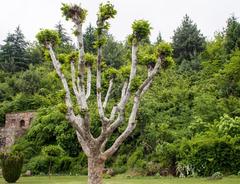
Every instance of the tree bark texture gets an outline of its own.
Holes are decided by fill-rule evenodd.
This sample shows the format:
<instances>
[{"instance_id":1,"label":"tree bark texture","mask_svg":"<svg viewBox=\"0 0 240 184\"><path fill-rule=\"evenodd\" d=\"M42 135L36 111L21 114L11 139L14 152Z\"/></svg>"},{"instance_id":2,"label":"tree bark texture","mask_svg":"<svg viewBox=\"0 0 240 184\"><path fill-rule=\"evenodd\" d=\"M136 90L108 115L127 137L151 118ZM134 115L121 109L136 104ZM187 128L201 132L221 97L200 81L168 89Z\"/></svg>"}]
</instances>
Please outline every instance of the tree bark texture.
<instances>
[{"instance_id":1,"label":"tree bark texture","mask_svg":"<svg viewBox=\"0 0 240 184\"><path fill-rule=\"evenodd\" d=\"M88 184L102 184L103 182L102 183L103 175L103 171L105 163L105 161L101 159L100 159L97 157L88 157Z\"/></svg>"}]
</instances>

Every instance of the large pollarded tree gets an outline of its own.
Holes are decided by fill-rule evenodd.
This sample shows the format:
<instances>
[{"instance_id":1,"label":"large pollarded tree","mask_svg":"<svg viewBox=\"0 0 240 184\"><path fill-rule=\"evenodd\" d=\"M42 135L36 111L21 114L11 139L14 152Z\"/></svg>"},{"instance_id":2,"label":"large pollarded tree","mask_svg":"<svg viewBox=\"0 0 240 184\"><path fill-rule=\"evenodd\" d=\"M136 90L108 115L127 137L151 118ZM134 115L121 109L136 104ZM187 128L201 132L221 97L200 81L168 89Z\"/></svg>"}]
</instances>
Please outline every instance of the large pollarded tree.
<instances>
[{"instance_id":1,"label":"large pollarded tree","mask_svg":"<svg viewBox=\"0 0 240 184\"><path fill-rule=\"evenodd\" d=\"M91 86L92 66L95 59L84 53L82 26L86 17L87 11L80 6L74 5L63 4L62 11L67 20L71 20L74 24L76 29L75 34L77 38L78 46L78 55L74 54L68 56L71 68L71 84L65 76L60 63L55 55L54 48L59 42L58 34L51 30L43 30L38 33L37 37L40 43L44 45L48 50L50 54L52 62L66 92L65 101L67 111L66 116L68 120L76 131L77 137L82 148L88 159L88 184L102 184L102 174L105 161L115 153L119 147L133 131L136 126L136 118L141 98L148 89L153 80L154 76L159 72L160 67L167 67L172 50L168 44L163 43L158 46L154 55L144 57L148 72L147 77L133 94L132 89L133 82L136 77L138 59L137 55L139 43L149 36L151 28L148 21L142 20L135 21L132 25L133 32L130 38L132 49L131 65L129 75L126 80L122 82L122 89L119 98L119 103L113 106L110 113L105 113L114 83L114 70L110 70L112 71L110 76L108 89L103 99L102 80L102 49L105 42L105 34L109 27L108 20L116 15L116 11L113 5L109 3L100 5L98 14L96 36L97 34L97 40L95 44L97 48L96 74L96 97L99 116L102 125L100 136L94 137L90 130L91 122L89 103L89 99L91 92ZM127 118L128 123L125 129L110 147L106 147L106 143L117 128L125 122ZM131 112L128 118L124 116L127 103L132 100ZM79 109L77 114L75 110L75 100Z\"/></svg>"}]
</instances>

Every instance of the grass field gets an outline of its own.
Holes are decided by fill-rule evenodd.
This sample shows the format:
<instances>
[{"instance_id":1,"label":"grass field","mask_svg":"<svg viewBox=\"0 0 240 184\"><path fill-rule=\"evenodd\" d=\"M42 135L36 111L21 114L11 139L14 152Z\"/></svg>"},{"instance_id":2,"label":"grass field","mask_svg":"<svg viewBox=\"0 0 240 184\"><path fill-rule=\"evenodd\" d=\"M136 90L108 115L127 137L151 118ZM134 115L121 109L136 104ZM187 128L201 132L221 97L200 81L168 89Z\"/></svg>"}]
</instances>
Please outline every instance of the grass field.
<instances>
[{"instance_id":1,"label":"grass field","mask_svg":"<svg viewBox=\"0 0 240 184\"><path fill-rule=\"evenodd\" d=\"M110 179L106 179L104 180L104 184L240 184L240 177L233 176L231 177L226 177L220 180L209 180L205 178L170 178L167 177L155 178L148 177L134 178L129 179L125 177L119 176L118 177L114 177ZM55 176L50 179L47 177L21 177L17 184L87 184L87 177L83 176ZM4 178L0 178L0 183L3 184L5 183L3 179Z\"/></svg>"}]
</instances>

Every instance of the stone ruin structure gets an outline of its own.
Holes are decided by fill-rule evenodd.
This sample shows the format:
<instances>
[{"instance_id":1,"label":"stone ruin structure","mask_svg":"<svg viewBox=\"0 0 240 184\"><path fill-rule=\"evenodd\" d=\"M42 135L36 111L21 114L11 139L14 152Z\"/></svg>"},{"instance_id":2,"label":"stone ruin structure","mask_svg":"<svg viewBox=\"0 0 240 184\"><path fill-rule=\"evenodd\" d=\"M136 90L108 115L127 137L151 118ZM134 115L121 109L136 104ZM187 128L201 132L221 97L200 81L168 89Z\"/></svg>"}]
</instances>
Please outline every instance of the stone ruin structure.
<instances>
[{"instance_id":1,"label":"stone ruin structure","mask_svg":"<svg viewBox=\"0 0 240 184\"><path fill-rule=\"evenodd\" d=\"M1 128L0 126L0 151L4 151L8 150L8 148L14 144L15 140L23 135L30 126L31 123L36 113L34 112L20 112L18 113L7 113L5 117L5 127Z\"/></svg>"}]
</instances>

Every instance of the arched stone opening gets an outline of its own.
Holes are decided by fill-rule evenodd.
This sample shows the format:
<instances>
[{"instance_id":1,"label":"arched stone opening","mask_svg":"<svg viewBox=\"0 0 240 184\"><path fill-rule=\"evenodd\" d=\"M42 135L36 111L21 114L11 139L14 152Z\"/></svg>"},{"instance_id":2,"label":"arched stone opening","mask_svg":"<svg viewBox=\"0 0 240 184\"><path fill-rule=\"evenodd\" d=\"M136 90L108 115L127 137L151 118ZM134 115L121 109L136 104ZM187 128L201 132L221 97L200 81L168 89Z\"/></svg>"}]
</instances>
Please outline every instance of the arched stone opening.
<instances>
[{"instance_id":1,"label":"arched stone opening","mask_svg":"<svg viewBox=\"0 0 240 184\"><path fill-rule=\"evenodd\" d=\"M21 129L23 127L25 127L25 121L23 120L20 121L20 125Z\"/></svg>"}]
</instances>

